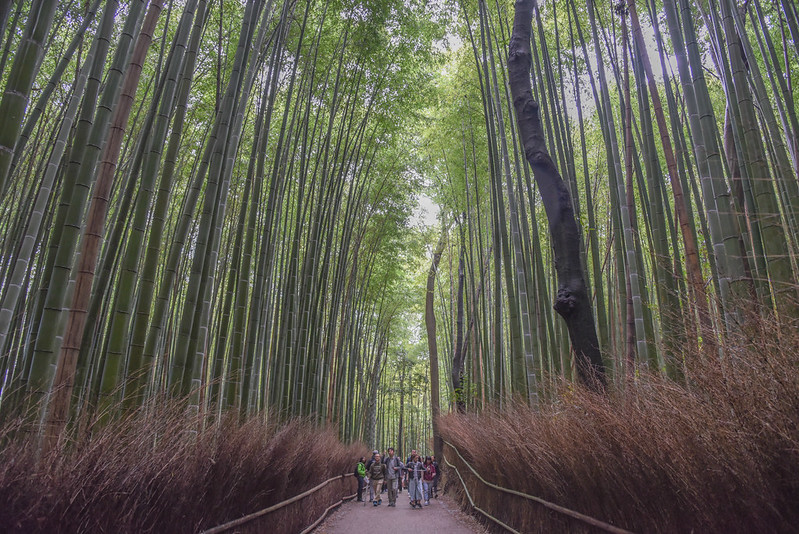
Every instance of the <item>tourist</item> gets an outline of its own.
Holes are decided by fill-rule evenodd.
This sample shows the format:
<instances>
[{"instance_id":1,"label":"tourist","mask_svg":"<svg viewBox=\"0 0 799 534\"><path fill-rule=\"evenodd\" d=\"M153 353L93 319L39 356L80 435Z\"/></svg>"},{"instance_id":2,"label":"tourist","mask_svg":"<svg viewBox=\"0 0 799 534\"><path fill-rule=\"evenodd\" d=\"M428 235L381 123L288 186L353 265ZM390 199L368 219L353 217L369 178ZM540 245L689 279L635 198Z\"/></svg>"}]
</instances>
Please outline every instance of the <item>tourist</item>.
<instances>
[{"instance_id":1,"label":"tourist","mask_svg":"<svg viewBox=\"0 0 799 534\"><path fill-rule=\"evenodd\" d=\"M411 508L422 508L421 500L422 498L422 482L424 470L424 466L420 460L420 457L417 453L406 467L408 475L409 483L409 493Z\"/></svg>"},{"instance_id":2,"label":"tourist","mask_svg":"<svg viewBox=\"0 0 799 534\"><path fill-rule=\"evenodd\" d=\"M397 453L397 456L400 467L397 477L397 488L398 494L402 494L404 476L404 472L405 464L401 461L399 453Z\"/></svg>"},{"instance_id":3,"label":"tourist","mask_svg":"<svg viewBox=\"0 0 799 534\"><path fill-rule=\"evenodd\" d=\"M382 462L379 454L376 454L373 462L368 470L368 474L371 481L373 492L373 507L382 504L381 492L383 483L386 477L387 470L386 465Z\"/></svg>"},{"instance_id":4,"label":"tourist","mask_svg":"<svg viewBox=\"0 0 799 534\"><path fill-rule=\"evenodd\" d=\"M368 473L370 468L374 461L377 454L378 456L378 450L373 450L370 460L364 465ZM370 492L369 499L370 501L374 501L374 487L370 483L369 488L369 494Z\"/></svg>"},{"instance_id":5,"label":"tourist","mask_svg":"<svg viewBox=\"0 0 799 534\"><path fill-rule=\"evenodd\" d=\"M433 464L431 456L427 456L424 461L423 484L423 488L425 503L426 506L429 505L430 495L431 489L436 472L435 468Z\"/></svg>"},{"instance_id":6,"label":"tourist","mask_svg":"<svg viewBox=\"0 0 799 534\"><path fill-rule=\"evenodd\" d=\"M387 470L386 479L386 483L389 503L389 507L396 507L397 489L397 484L402 472L400 459L395 456L394 448L388 447L388 455L384 461Z\"/></svg>"},{"instance_id":7,"label":"tourist","mask_svg":"<svg viewBox=\"0 0 799 534\"><path fill-rule=\"evenodd\" d=\"M406 467L404 475L405 487L409 489L410 487L410 480L408 474L407 466L410 465L414 458L417 454L417 450L413 449L410 454L407 458L405 463Z\"/></svg>"},{"instance_id":8,"label":"tourist","mask_svg":"<svg viewBox=\"0 0 799 534\"><path fill-rule=\"evenodd\" d=\"M358 482L357 497L357 502L363 502L363 490L365 483L366 472L365 461L365 457L361 457L359 461L356 466L355 473Z\"/></svg>"},{"instance_id":9,"label":"tourist","mask_svg":"<svg viewBox=\"0 0 799 534\"><path fill-rule=\"evenodd\" d=\"M385 464L388 457L388 451L384 450L382 455L381 456L383 463ZM388 493L388 489L387 478L385 483L384 481L383 487L381 493Z\"/></svg>"}]
</instances>

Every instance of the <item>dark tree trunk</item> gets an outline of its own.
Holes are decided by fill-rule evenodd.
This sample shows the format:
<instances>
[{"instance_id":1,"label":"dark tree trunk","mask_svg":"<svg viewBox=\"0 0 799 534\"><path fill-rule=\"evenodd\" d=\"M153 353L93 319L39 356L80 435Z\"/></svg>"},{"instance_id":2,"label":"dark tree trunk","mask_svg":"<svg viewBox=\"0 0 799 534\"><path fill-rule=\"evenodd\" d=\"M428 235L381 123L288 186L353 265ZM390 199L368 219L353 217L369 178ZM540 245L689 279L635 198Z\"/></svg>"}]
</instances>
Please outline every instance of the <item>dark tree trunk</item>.
<instances>
[{"instance_id":1,"label":"dark tree trunk","mask_svg":"<svg viewBox=\"0 0 799 534\"><path fill-rule=\"evenodd\" d=\"M462 384L463 378L465 359L465 349L463 332L464 312L463 294L464 288L464 252L462 244L459 257L458 272L458 283L457 302L456 337L451 372L451 376L456 408L459 413L465 413L466 402Z\"/></svg>"},{"instance_id":2,"label":"dark tree trunk","mask_svg":"<svg viewBox=\"0 0 799 534\"><path fill-rule=\"evenodd\" d=\"M532 169L546 210L559 285L554 308L565 320L576 359L578 373L582 381L592 389L603 390L606 384L604 367L598 343L591 304L586 288L585 277L580 259L580 236L574 215L570 195L561 176L546 149L538 104L532 96L530 75L531 57L530 45L532 12L536 0L516 0L514 24L509 51L509 82L521 138L527 159Z\"/></svg>"},{"instance_id":3,"label":"dark tree trunk","mask_svg":"<svg viewBox=\"0 0 799 534\"><path fill-rule=\"evenodd\" d=\"M435 281L437 270L446 242L447 229L446 224L442 221L442 232L434 253L431 267L428 274L426 290L425 322L427 331L430 367L432 424L433 428L433 449L437 458L441 457L442 445L438 427L438 419L440 411L439 372L436 333L436 323L434 309Z\"/></svg>"},{"instance_id":4,"label":"dark tree trunk","mask_svg":"<svg viewBox=\"0 0 799 534\"><path fill-rule=\"evenodd\" d=\"M403 433L404 429L403 424L404 414L406 373L407 365L404 358L402 359L400 370L400 398L399 411L398 432L397 441L395 447L397 454L400 455L404 450L404 446Z\"/></svg>"}]
</instances>

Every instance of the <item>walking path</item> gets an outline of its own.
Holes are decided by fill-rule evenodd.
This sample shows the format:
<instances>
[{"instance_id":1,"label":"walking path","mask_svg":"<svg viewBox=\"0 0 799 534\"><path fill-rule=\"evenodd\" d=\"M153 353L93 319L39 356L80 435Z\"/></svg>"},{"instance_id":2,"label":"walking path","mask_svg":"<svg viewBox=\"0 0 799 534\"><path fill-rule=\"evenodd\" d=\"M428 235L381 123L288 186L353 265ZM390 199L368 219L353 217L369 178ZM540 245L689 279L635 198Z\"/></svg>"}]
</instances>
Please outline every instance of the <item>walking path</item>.
<instances>
[{"instance_id":1,"label":"walking path","mask_svg":"<svg viewBox=\"0 0 799 534\"><path fill-rule=\"evenodd\" d=\"M388 499L384 492L383 497L383 504L375 508L370 502L364 503L350 501L344 504L311 534L358 534L368 532L378 532L382 534L406 534L410 532L416 534L428 533L445 534L481 534L487 532L477 521L460 511L455 503L446 496L440 495L438 499L431 499L429 506L425 506L421 509L410 509L407 492L402 492L397 499L397 507L387 507Z\"/></svg>"}]
</instances>

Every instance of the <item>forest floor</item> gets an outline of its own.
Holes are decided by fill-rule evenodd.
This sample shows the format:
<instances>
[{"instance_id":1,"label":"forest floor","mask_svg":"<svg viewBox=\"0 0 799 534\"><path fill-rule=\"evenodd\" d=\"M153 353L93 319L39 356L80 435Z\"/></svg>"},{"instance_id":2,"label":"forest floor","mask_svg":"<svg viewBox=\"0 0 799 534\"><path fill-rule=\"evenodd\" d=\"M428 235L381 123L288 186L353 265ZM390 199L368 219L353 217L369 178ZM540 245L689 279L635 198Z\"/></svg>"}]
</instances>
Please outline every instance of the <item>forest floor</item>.
<instances>
[{"instance_id":1,"label":"forest floor","mask_svg":"<svg viewBox=\"0 0 799 534\"><path fill-rule=\"evenodd\" d=\"M396 507L388 507L387 493L383 493L383 505L375 507L369 502L364 503L351 501L344 504L313 532L313 534L353 534L377 531L383 534L429 533L444 534L482 534L488 531L474 519L462 512L454 501L441 493L438 499L431 499L429 506L425 506L421 509L410 509L407 491L398 495Z\"/></svg>"}]
</instances>

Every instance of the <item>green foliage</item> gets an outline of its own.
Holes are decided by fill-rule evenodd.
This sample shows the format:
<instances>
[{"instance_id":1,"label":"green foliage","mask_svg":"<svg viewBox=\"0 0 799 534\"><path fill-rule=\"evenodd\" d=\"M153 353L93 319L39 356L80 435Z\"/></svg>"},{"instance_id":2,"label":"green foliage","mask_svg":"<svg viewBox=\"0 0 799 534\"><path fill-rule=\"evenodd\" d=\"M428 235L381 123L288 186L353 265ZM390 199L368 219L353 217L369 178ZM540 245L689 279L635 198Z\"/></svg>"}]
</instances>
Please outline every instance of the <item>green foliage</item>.
<instances>
[{"instance_id":1,"label":"green foliage","mask_svg":"<svg viewBox=\"0 0 799 534\"><path fill-rule=\"evenodd\" d=\"M275 407L282 414L306 414L338 422L344 439L364 438L370 424L380 430L375 439L395 439L400 412L395 397L404 390L418 439L429 421L426 346L421 326L430 247L441 231L413 223L421 193L433 199L452 228L437 275L436 302L445 407L451 399L449 371L456 344L458 265L463 256L467 405L474 409L508 391L516 314L530 316L536 374L547 391L555 374L570 375L570 350L550 305L556 285L545 212L519 147L505 80L513 3L405 0L251 2L208 2L175 162L157 161L155 181L174 163L163 214L150 203L144 233L156 269L153 303L141 313L154 354L146 379L149 397L172 386L173 373L191 375L209 414L227 409L222 392L231 386L230 402L244 414ZM547 143L581 208L577 214L584 238L596 310L604 312L608 357L623 369L628 263L616 214L622 200L609 182L613 163L623 161L623 146L609 154L602 128L612 116L618 140L622 135L623 84L620 17L610 0L596 1L599 43L591 37L589 4L565 0L539 1L540 17L534 17L534 90L541 103ZM1 310L9 318L8 349L0 355L0 411L19 409L11 391L26 391L31 367L31 339L61 339L61 306L40 330L59 233L57 210L72 199L66 168L83 164L73 136L93 118L73 127L49 197L41 231L27 229L52 145L64 118L76 75L96 37L97 19L79 35L87 2L60 2L31 90L25 120L61 62L67 63L16 161L0 210L2 245L0 295L11 281L21 282L20 301ZM72 413L92 408L107 364L102 355L112 333L110 316L120 294L121 254L132 234L124 201L146 193L133 170L147 145L175 35L185 2L170 2L158 23L154 43L145 59L115 175L101 264L108 271L92 291L96 312L78 365L85 369ZM652 167L647 167L639 133L650 118L640 114L642 80L636 80L631 105L641 182L635 181L633 220L639 225L631 249L640 258L642 284L660 286L650 209L662 209L668 227L674 220L674 199L666 186L660 206L653 206ZM708 135L723 137L724 111L740 104L719 71L729 55L704 3L689 6L716 126ZM664 105L672 132L654 131L653 163L666 176L660 135L685 136L689 147L680 162L687 176L701 176L687 105L676 71L656 80L676 93L674 106ZM761 1L766 29L788 88L799 87L799 51L780 5ZM763 298L770 292L768 262L761 252L756 203L735 197L736 228L752 264ZM781 133L757 122L767 168L775 169L776 137L793 135L787 110L798 112L797 102L774 90L757 106L772 105L780 117ZM5 88L32 2L21 2L20 19L9 19L0 82ZM657 46L647 9L638 3L655 64L659 45L670 69L675 51L664 20L662 2L651 2L664 41ZM765 190L779 200L776 224L785 228L795 266L796 232L789 183ZM673 282L679 309L692 316L680 265L685 245L668 235L668 252L676 264ZM715 300L721 243L699 240L703 273ZM654 319L651 336L662 360L668 357L664 308L654 298L644 306ZM765 36L752 17L754 3L747 3L746 36L756 53L746 60L769 76L771 58L762 58L756 40ZM713 212L703 187L686 182L696 231ZM174 363L183 316L198 349L183 366ZM607 76L609 109L601 115L591 88L601 69ZM123 2L109 39L111 55L116 50L132 3ZM14 273L23 241L36 243L24 273ZM237 46L253 44L263 29L263 47L236 61ZM197 313L187 299L194 280L203 282ZM247 21L257 28L248 43L238 43L238 32ZM152 238L153 218L164 216L164 236ZM740 185L725 174L719 199ZM400 384L395 375L406 363L414 378ZM141 300L145 283L136 277L130 294ZM745 177L740 186L744 196L759 177ZM215 168L219 189L210 185L206 167ZM74 38L80 42L71 58L63 53ZM75 261L57 266L65 280ZM379 406L375 421L367 422L370 405ZM153 317L160 304L166 309L159 324ZM118 228L119 249L107 244ZM583 124L578 123L576 96L580 96ZM516 198L516 221L509 203L511 191ZM125 363L135 348L126 342ZM169 131L178 132L171 110ZM235 71L241 82L228 87ZM256 8L246 21L247 6Z\"/></svg>"}]
</instances>

